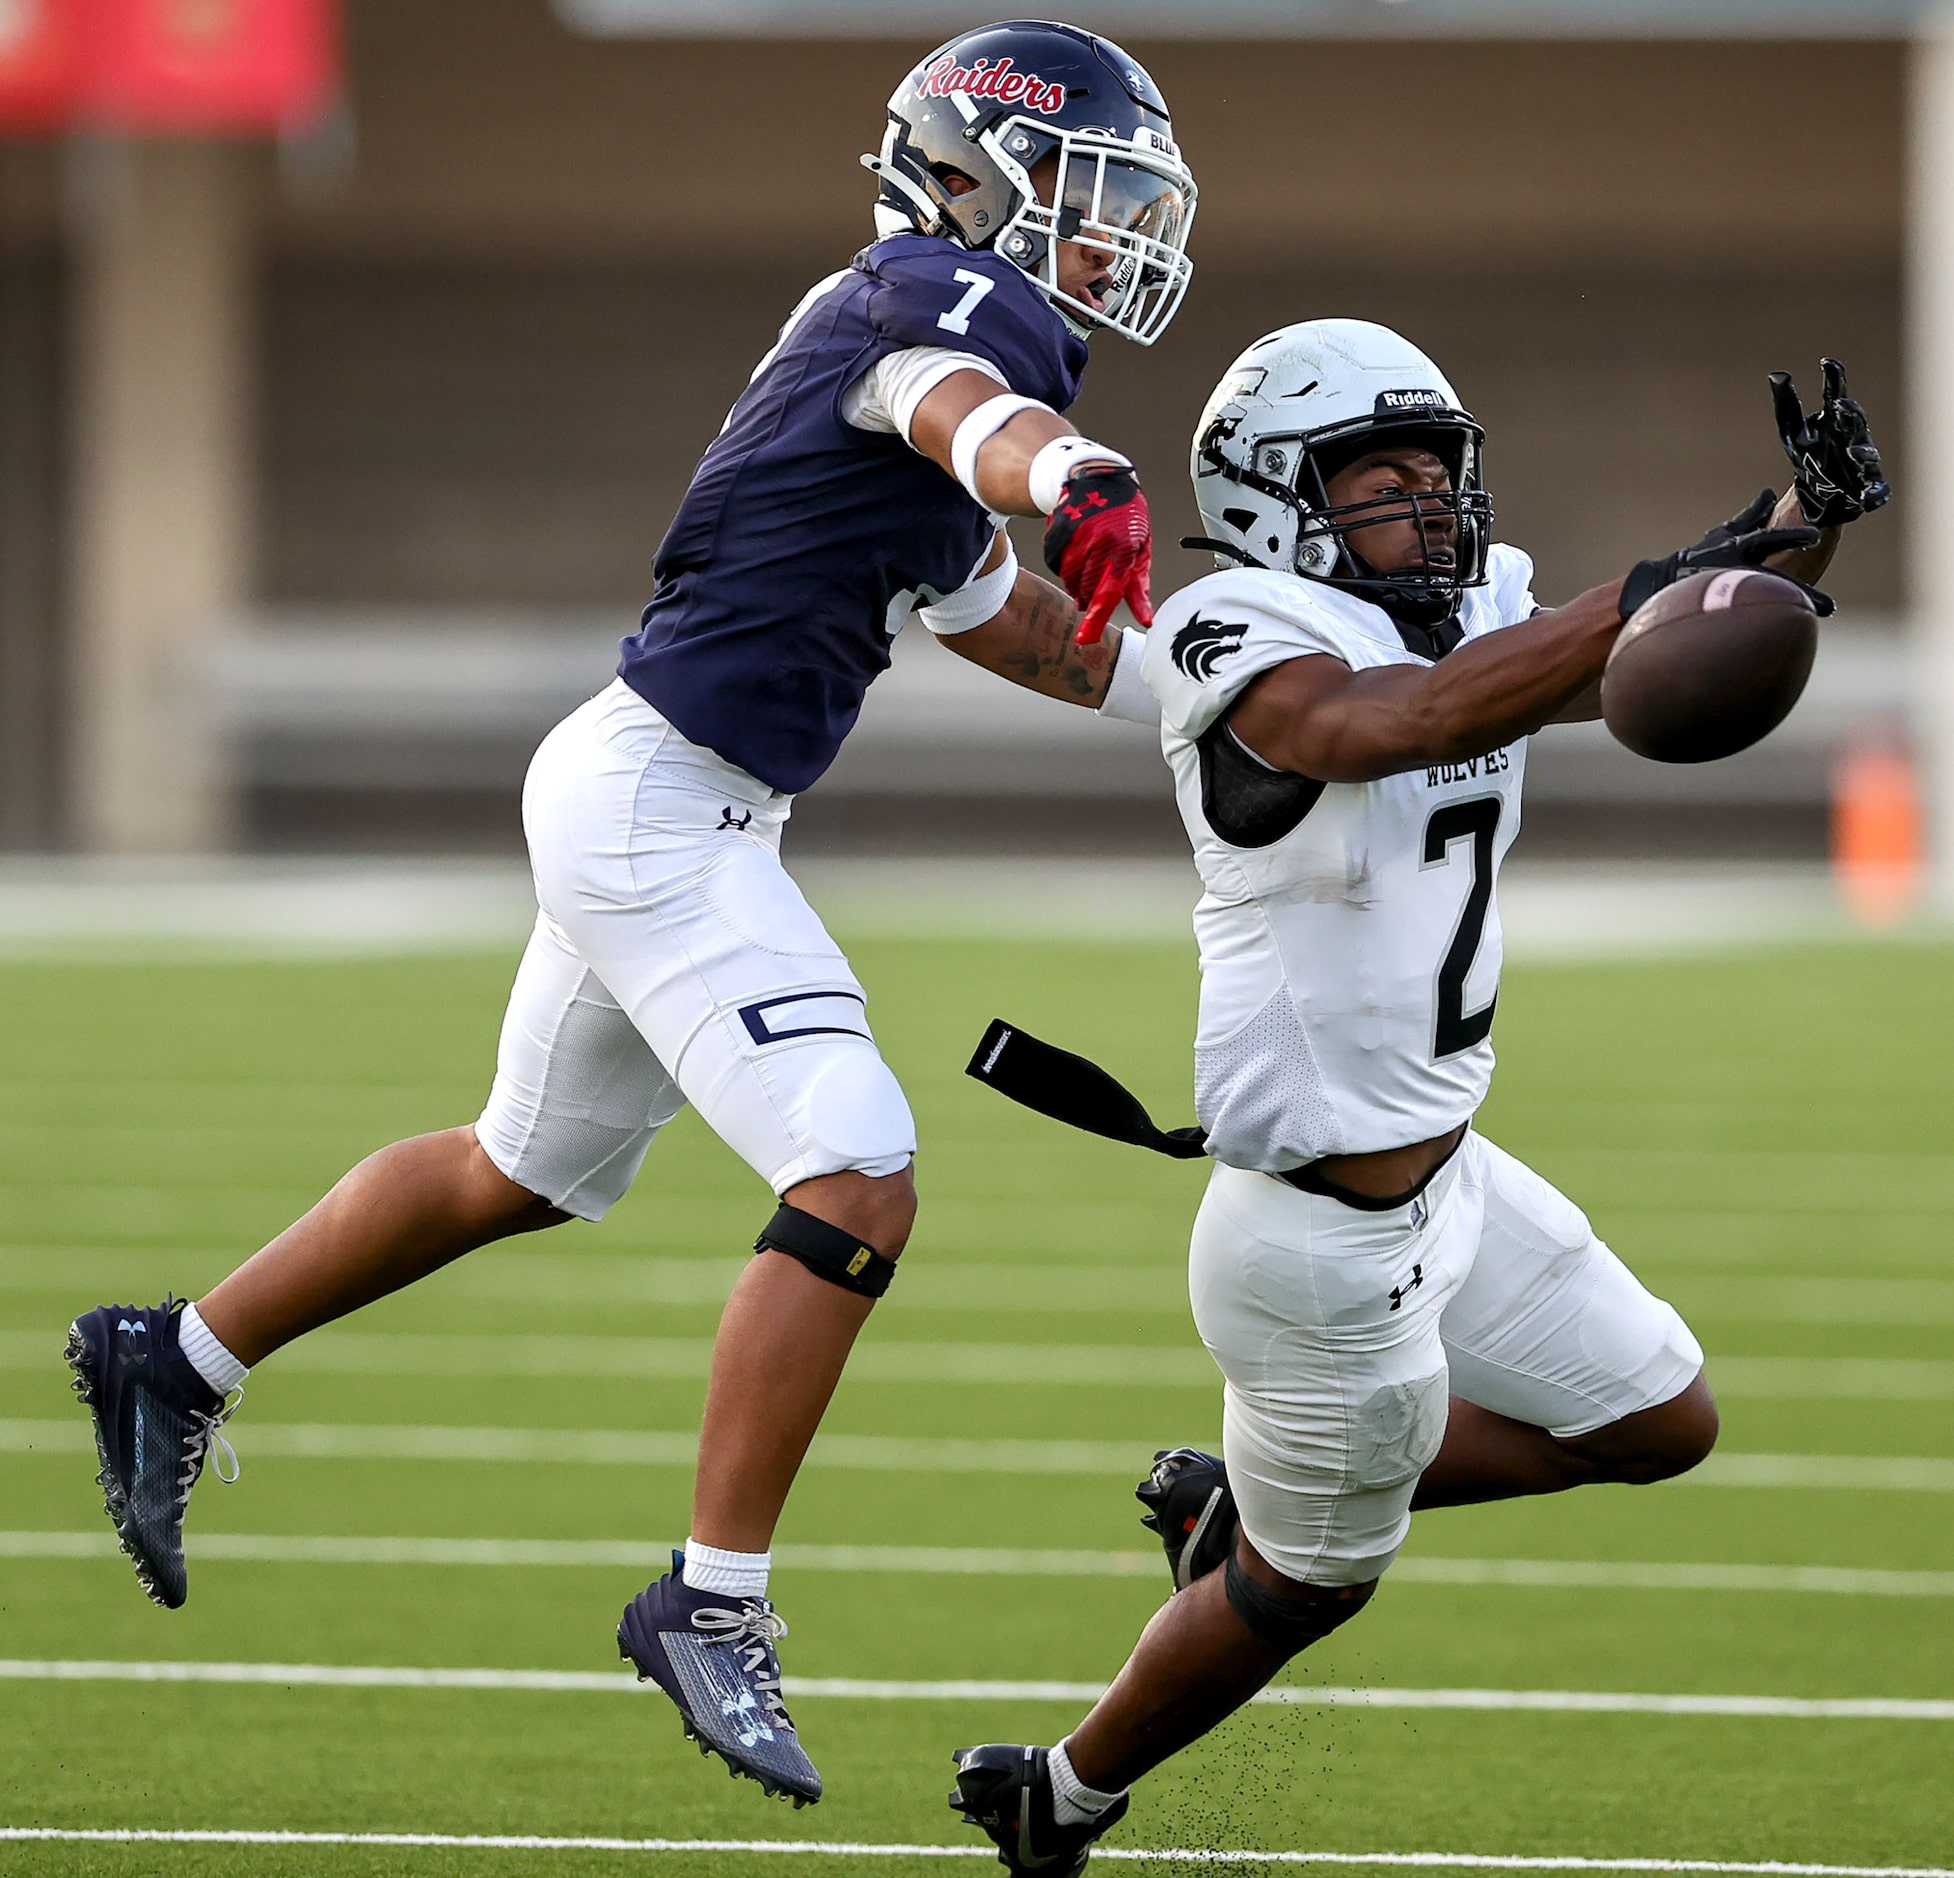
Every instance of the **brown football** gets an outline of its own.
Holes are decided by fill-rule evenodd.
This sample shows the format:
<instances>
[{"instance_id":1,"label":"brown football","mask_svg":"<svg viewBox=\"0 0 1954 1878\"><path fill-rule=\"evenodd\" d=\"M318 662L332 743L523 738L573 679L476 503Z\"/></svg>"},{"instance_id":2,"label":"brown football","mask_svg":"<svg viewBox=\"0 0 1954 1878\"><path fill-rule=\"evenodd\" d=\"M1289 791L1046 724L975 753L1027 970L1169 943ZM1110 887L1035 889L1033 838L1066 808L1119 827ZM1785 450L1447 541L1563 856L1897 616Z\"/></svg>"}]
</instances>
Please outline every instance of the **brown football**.
<instances>
[{"instance_id":1,"label":"brown football","mask_svg":"<svg viewBox=\"0 0 1954 1878\"><path fill-rule=\"evenodd\" d=\"M1817 649L1817 614L1810 599L1796 584L1766 571L1742 568L1695 574L1658 592L1632 616L1614 644L1604 670L1600 695L1604 718L1615 739L1637 754L1664 763L1698 763L1727 757L1755 743L1782 722L1803 692Z\"/></svg>"}]
</instances>

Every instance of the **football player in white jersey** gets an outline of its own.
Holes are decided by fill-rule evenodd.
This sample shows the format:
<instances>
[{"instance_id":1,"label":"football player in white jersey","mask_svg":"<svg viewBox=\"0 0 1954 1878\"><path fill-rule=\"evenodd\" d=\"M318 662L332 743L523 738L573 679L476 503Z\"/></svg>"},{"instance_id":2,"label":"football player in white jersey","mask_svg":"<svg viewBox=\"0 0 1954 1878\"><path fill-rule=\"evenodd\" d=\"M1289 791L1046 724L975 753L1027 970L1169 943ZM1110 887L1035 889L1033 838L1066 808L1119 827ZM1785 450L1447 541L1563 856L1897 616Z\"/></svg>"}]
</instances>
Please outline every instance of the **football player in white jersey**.
<instances>
[{"instance_id":1,"label":"football player in white jersey","mask_svg":"<svg viewBox=\"0 0 1954 1878\"><path fill-rule=\"evenodd\" d=\"M1492 541L1479 429L1433 362L1396 334L1363 322L1325 319L1285 328L1246 350L1219 385L1195 432L1193 481L1218 570L1160 607L1143 662L1205 890L1196 915L1202 975L1196 1066L1197 1129L1164 1136L1111 1081L1096 1116L1089 1067L996 1025L972 1068L1011 1092L998 1060L1028 1046L1033 1105L1100 1131L1216 1161L1192 1234L1190 1288L1197 1328L1225 1377L1224 1462L1186 1449L1162 1455L1142 1491L1177 1585L1111 1689L1058 1748L996 1745L961 1751L952 1805L992 1836L1008 1869L1071 1878L1125 1807L1128 1785L1246 1702L1289 1659L1361 1610L1405 1540L1413 1510L1677 1475L1709 1453L1718 1425L1697 1342L1675 1310L1646 1291L1570 1200L1471 1127L1489 1085L1501 946L1494 878L1517 829L1527 737L1547 723L1597 717L1601 667L1625 620L1654 592L1698 568L1766 565L1808 583L1822 575L1844 523L1887 499L1876 450L1832 360L1820 411L1807 418L1787 379L1773 379L1780 431L1798 476L1695 544L1549 612L1536 606L1528 556Z\"/></svg>"}]
</instances>

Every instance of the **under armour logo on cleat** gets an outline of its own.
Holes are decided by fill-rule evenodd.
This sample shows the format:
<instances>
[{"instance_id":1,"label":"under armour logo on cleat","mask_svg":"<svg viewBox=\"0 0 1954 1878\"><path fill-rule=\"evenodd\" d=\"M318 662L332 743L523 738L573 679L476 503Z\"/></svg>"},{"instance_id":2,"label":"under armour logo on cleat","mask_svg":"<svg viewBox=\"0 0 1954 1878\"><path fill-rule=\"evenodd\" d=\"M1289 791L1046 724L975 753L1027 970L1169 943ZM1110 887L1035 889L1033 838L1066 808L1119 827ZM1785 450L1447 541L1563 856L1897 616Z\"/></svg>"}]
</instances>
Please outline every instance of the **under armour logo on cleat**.
<instances>
[{"instance_id":1,"label":"under armour logo on cleat","mask_svg":"<svg viewBox=\"0 0 1954 1878\"><path fill-rule=\"evenodd\" d=\"M1389 1294L1391 1311L1395 1312L1400 1309L1405 1298L1423 1284L1422 1263L1414 1263L1410 1282L1406 1285L1393 1287Z\"/></svg>"},{"instance_id":2,"label":"under armour logo on cleat","mask_svg":"<svg viewBox=\"0 0 1954 1878\"><path fill-rule=\"evenodd\" d=\"M753 812L749 810L736 818L730 804L722 807L722 819L716 831L731 830L742 833L751 823Z\"/></svg>"},{"instance_id":3,"label":"under armour logo on cleat","mask_svg":"<svg viewBox=\"0 0 1954 1878\"><path fill-rule=\"evenodd\" d=\"M751 1692L742 1690L736 1697L722 1698L720 1705L722 1716L743 1721L744 1725L738 1728L737 1735L741 1745L750 1749L762 1739L770 1741L774 1738L772 1729L759 1719L756 1700Z\"/></svg>"},{"instance_id":4,"label":"under armour logo on cleat","mask_svg":"<svg viewBox=\"0 0 1954 1878\"><path fill-rule=\"evenodd\" d=\"M126 1318L118 1320L118 1331L134 1334L146 1334L147 1324L141 1321L133 1322Z\"/></svg>"}]
</instances>

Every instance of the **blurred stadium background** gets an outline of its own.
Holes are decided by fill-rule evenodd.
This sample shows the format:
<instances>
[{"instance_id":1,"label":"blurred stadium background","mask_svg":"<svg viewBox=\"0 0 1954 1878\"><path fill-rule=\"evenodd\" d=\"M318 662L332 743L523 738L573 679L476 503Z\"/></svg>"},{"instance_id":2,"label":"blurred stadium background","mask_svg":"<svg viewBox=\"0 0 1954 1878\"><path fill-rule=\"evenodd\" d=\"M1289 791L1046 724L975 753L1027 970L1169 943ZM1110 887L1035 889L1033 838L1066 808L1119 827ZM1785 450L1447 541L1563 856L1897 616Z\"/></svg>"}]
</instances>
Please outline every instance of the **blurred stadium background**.
<instances>
[{"instance_id":1,"label":"blurred stadium background","mask_svg":"<svg viewBox=\"0 0 1954 1878\"><path fill-rule=\"evenodd\" d=\"M553 1869L548 1847L29 1843L20 1834L234 1829L699 1837L717 1852L577 1851L576 1871L888 1873L892 1847L953 1836L937 1799L953 1742L1050 1736L1121 1654L1165 1586L1126 1494L1155 1445L1216 1436L1220 1406L1181 1289L1198 1172L1065 1134L978 1091L958 1066L994 1010L1095 1050L1180 1120L1194 992L1185 852L1150 740L1015 695L926 645L902 644L854 743L796 814L788 855L854 955L922 1126L922 1224L781 1532L791 1691L833 1797L793 1819L699 1769L662 1713L614 1700L613 1613L680 1533L708 1339L763 1196L691 1116L605 1224L490 1249L253 1374L239 1491L198 1490L186 1612L153 1611L113 1553L57 1353L70 1315L100 1298L198 1292L373 1147L475 1112L528 902L515 791L536 738L607 676L683 480L787 309L868 235L867 149L899 72L975 10L907 0L0 0L0 1768L0 1865L10 1873L442 1873ZM1726 1417L1723 1449L1685 1484L1423 1517L1375 1613L1308 1658L1282 1692L1147 1786L1121 1846L1335 1846L1343 1855L1813 1861L1947 1873L1954 1408L1953 974L1943 914L1856 936L1829 871L1836 822L1884 827L1905 877L1911 765L1947 805L1954 679L1935 464L1954 393L1954 28L1937 8L1883 0L1078 0L1160 78L1203 188L1188 307L1153 352L1102 341L1081 420L1137 455L1169 540L1188 530L1186 432L1221 365L1271 325L1331 311L1397 323L1438 357L1487 426L1501 524L1559 598L1686 540L1783 475L1763 377L1843 356L1893 465L1901 499L1850 539L1813 687L1784 730L1751 755L1693 772L1634 763L1595 730L1544 736L1504 901L1511 951L1490 1130L1567 1189L1702 1334ZM79 88L58 28L85 15L127 28L140 55ZM802 1868L744 1843L799 1837L863 1845ZM1862 913L1903 912L1904 877L1861 892ZM1201 570L1168 547L1161 589Z\"/></svg>"},{"instance_id":2,"label":"blurred stadium background","mask_svg":"<svg viewBox=\"0 0 1954 1878\"><path fill-rule=\"evenodd\" d=\"M271 137L116 136L97 121L0 145L0 845L42 854L519 852L514 789L540 732L602 680L649 587L649 558L697 454L803 285L866 239L870 181L856 168L895 73L967 7L799 0L350 0L341 13L343 74ZM1328 311L1394 322L1438 356L1488 427L1501 532L1537 555L1543 595L1564 596L1692 536L1780 474L1763 374L1844 356L1909 496L1907 436L1936 375L1902 370L1904 288L1932 332L1953 193L1931 132L1942 56L1919 10L1885 0L1206 0L1081 6L1159 69L1202 184L1196 291L1160 347L1101 344L1081 419L1134 451L1162 513L1162 588L1204 570L1170 543L1193 524L1184 471L1187 430L1220 366L1260 330ZM906 642L858 737L796 818L797 853L1042 847L1174 856L1181 841L1147 737L1069 720ZM1838 751L1923 730L1903 570L1904 507L1855 533L1836 577L1843 608L1805 705L1767 748L1696 773L1639 764L1591 729L1542 740L1522 854L1823 860ZM152 0L156 16L305 16L318 0ZM51 0L0 7L0 112L8 45Z\"/></svg>"}]
</instances>

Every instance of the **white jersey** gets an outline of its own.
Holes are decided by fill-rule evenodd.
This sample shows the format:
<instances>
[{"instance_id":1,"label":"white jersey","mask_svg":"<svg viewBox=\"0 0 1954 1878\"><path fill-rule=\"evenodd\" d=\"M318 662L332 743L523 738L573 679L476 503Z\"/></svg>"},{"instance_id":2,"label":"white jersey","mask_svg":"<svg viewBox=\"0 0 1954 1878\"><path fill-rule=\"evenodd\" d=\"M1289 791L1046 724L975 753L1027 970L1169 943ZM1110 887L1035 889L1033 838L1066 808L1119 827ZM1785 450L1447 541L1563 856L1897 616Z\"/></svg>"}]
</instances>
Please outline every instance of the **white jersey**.
<instances>
[{"instance_id":1,"label":"white jersey","mask_svg":"<svg viewBox=\"0 0 1954 1878\"><path fill-rule=\"evenodd\" d=\"M1196 1052L1196 1110L1217 1161L1251 1170L1284 1171L1324 1156L1389 1149L1437 1137L1471 1116L1483 1100L1494 1067L1490 1031L1503 953L1494 889L1497 868L1518 829L1525 741L1367 783L1317 785L1267 769L1235 742L1222 717L1252 678L1296 657L1329 653L1354 669L1424 664L1378 606L1299 576L1248 567L1215 573L1174 594L1159 610L1142 671L1163 706L1163 744L1205 889L1195 917L1203 973ZM1487 584L1466 591L1459 618L1469 641L1532 615L1531 560L1512 547L1491 548Z\"/></svg>"}]
</instances>

